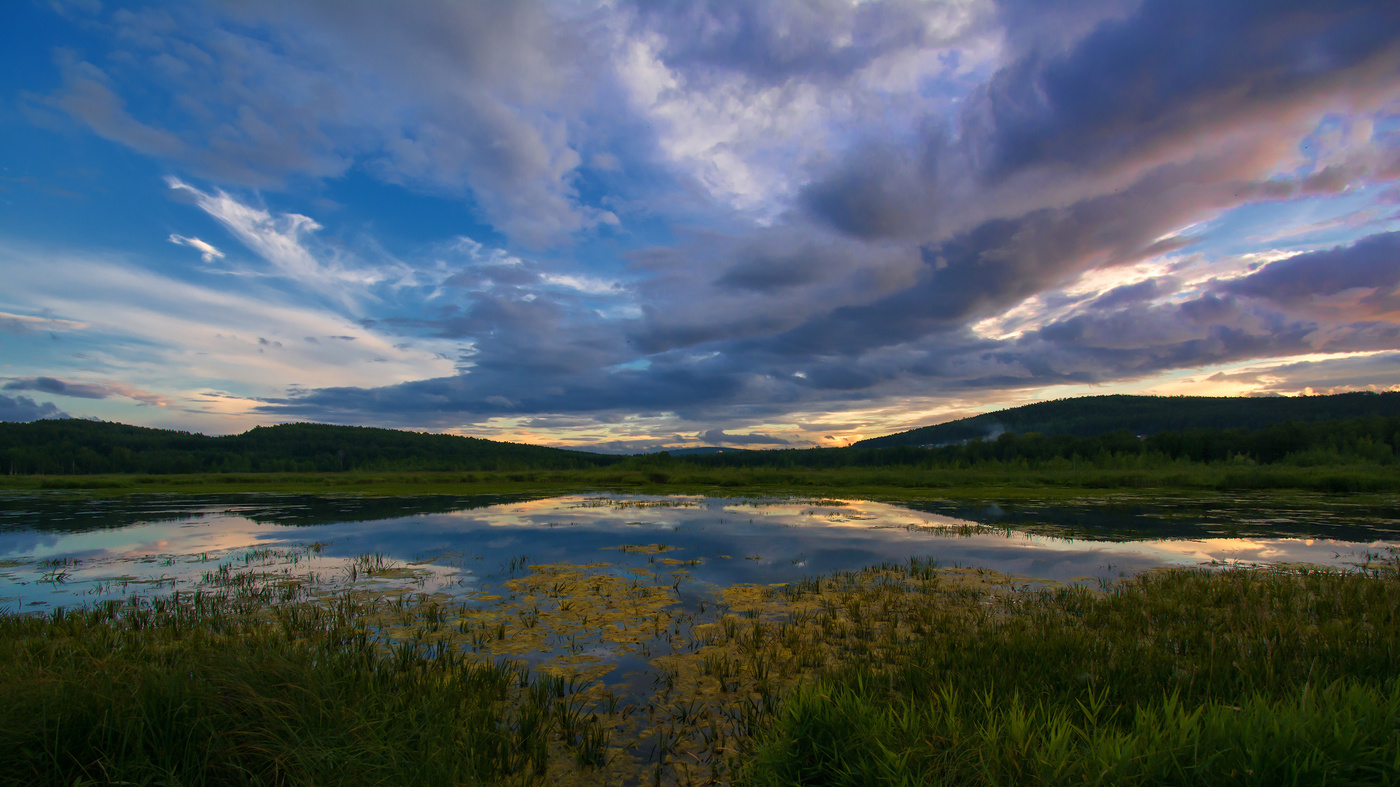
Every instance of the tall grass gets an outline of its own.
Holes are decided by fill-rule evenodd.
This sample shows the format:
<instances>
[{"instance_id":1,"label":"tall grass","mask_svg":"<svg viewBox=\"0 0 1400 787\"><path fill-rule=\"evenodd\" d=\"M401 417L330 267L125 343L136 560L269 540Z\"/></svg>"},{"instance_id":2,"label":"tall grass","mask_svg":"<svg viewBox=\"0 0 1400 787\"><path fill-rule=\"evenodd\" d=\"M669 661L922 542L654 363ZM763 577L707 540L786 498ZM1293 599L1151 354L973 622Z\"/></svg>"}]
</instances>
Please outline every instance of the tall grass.
<instances>
[{"instance_id":1,"label":"tall grass","mask_svg":"<svg viewBox=\"0 0 1400 787\"><path fill-rule=\"evenodd\" d=\"M857 680L806 686L788 699L776 721L781 737L760 748L747 776L756 785L1192 784L1380 784L1396 782L1400 699L1396 691L1346 680L1280 700L1256 692L1234 703L1189 704L1176 692L1133 708L1120 719L1093 700L1068 706L1024 699L1018 694L967 694L948 684L926 698L901 697L897 702Z\"/></svg>"},{"instance_id":2,"label":"tall grass","mask_svg":"<svg viewBox=\"0 0 1400 787\"><path fill-rule=\"evenodd\" d=\"M1367 573L1164 570L1101 592L1080 588L1037 589L993 572L914 561L804 579L786 586L729 588L685 611L666 600L669 586L642 591L556 566L530 566L488 625L425 596L415 600L343 593L317 598L278 582L230 583L228 589L30 616L0 615L0 784L708 784L1297 784L1396 783L1400 778L1400 582L1393 567L1377 562ZM604 612L587 601L599 594L634 613L635 649L650 658L650 695L623 697L573 674L543 673L491 655L492 647L566 625L599 628Z\"/></svg>"},{"instance_id":3,"label":"tall grass","mask_svg":"<svg viewBox=\"0 0 1400 787\"><path fill-rule=\"evenodd\" d=\"M872 648L830 664L820 679L796 689L768 719L745 775L754 785L811 784L1368 784L1400 782L1400 584L1392 574L1369 576L1358 574L1171 571L1150 575L1103 596L1078 589L1004 596L965 614L935 614L923 621L923 632L886 650Z\"/></svg>"},{"instance_id":4,"label":"tall grass","mask_svg":"<svg viewBox=\"0 0 1400 787\"><path fill-rule=\"evenodd\" d=\"M559 720L553 693L537 691L526 670L507 662L468 662L445 650L430 652L404 642L387 649L355 622L363 611L347 598L335 608L290 607L271 617L246 597L215 596L151 605L115 605L38 617L0 617L0 693L6 704L0 719L0 784L32 785L117 784L221 785L226 784L494 784L545 772Z\"/></svg>"}]
</instances>

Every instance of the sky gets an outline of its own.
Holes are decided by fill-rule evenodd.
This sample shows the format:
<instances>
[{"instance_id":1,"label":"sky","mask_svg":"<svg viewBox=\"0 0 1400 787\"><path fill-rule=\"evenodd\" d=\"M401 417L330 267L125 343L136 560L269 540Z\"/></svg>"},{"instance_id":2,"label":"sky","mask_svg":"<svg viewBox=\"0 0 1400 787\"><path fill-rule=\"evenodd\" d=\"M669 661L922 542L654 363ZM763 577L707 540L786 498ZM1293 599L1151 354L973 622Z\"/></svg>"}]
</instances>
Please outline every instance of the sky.
<instances>
[{"instance_id":1,"label":"sky","mask_svg":"<svg viewBox=\"0 0 1400 787\"><path fill-rule=\"evenodd\" d=\"M754 448L830 446L1034 401L1092 394L1290 395L1400 388L1400 4L1390 0L758 0L495 2L9 0L0 5L0 421L73 416L222 435L294 420L379 426L618 452L715 445Z\"/></svg>"}]
</instances>

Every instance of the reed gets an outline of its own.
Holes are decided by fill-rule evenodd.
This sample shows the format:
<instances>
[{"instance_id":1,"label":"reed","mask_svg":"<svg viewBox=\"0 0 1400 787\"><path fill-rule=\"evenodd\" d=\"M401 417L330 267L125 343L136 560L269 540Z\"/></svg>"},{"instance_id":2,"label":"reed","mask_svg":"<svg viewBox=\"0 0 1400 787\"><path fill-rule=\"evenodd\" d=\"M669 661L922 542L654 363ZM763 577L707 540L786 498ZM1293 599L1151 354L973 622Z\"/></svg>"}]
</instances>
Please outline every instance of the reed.
<instances>
[{"instance_id":1,"label":"reed","mask_svg":"<svg viewBox=\"0 0 1400 787\"><path fill-rule=\"evenodd\" d=\"M855 641L878 640L873 648L850 647L829 662L819 678L797 687L767 718L745 766L744 781L751 784L1249 784L1394 783L1400 779L1400 584L1391 570L1366 573L1229 571L1218 573L1180 570L1154 573L1101 594L1080 588L967 597L970 604L910 610L911 635L883 639L853 632ZM868 581L848 592L869 601L879 595ZM892 615L881 613L879 626L892 626Z\"/></svg>"},{"instance_id":2,"label":"reed","mask_svg":"<svg viewBox=\"0 0 1400 787\"><path fill-rule=\"evenodd\" d=\"M7 705L0 724L0 784L46 785L103 784L462 784L527 783L547 771L551 750L574 751L580 765L597 766L607 750L607 732L580 718L575 685L565 682L544 696L521 665L507 661L466 660L451 648L421 647L417 636L385 647L377 633L362 624L374 607L344 596L333 605L272 605L246 596L187 593L187 597L0 618L0 693Z\"/></svg>"}]
</instances>

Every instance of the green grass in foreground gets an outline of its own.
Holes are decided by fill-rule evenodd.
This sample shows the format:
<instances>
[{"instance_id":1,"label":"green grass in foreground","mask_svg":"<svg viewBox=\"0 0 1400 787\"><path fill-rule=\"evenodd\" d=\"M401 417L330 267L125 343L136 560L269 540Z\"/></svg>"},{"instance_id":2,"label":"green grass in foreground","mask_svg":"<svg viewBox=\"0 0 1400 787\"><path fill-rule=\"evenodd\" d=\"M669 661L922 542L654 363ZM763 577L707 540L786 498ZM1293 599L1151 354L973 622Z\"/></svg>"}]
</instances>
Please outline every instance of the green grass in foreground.
<instances>
[{"instance_id":1,"label":"green grass in foreground","mask_svg":"<svg viewBox=\"0 0 1400 787\"><path fill-rule=\"evenodd\" d=\"M1044 499L1123 490L1150 490L1197 493L1263 490L1292 490L1331 493L1382 493L1400 491L1400 475L1393 467L1363 463L1308 467L1222 463L1129 463L1116 467L1025 466L1021 464L991 462L963 468L878 467L808 468L748 468L708 467L677 462L662 468L633 469L622 467L582 470L540 470L463 473L447 472L235 473L146 475L0 476L0 491L61 491L94 496L112 496L139 493L206 493L255 492L388 495L537 493L555 494L591 491L650 493L785 494L885 498L936 496L944 498L1030 495Z\"/></svg>"},{"instance_id":2,"label":"green grass in foreground","mask_svg":"<svg viewBox=\"0 0 1400 787\"><path fill-rule=\"evenodd\" d=\"M622 782L789 784L1385 784L1400 781L1400 582L1392 565L1361 573L1176 570L1148 575L1103 594L1080 588L1033 590L976 569L942 569L918 560L815 578L784 587L732 587L697 615L651 613L657 630L681 632L670 652L652 660L654 696L628 712L609 697L589 704L573 681L473 659L434 600L392 602L402 640L368 623L383 605L351 594L312 600L270 583L232 593L0 620L0 784L549 784ZM549 589L560 611L596 591L580 582ZM493 634L502 641L533 625L525 617ZM618 737L637 734L650 743L632 750Z\"/></svg>"},{"instance_id":3,"label":"green grass in foreground","mask_svg":"<svg viewBox=\"0 0 1400 787\"><path fill-rule=\"evenodd\" d=\"M1390 784L1400 780L1400 634L1396 629L1400 582L1324 572L1287 576L1237 571L1213 574L1182 570L1151 575L1102 597L1077 589L1030 598L1002 597L1013 609L1002 614L934 615L919 638L890 651L849 659L788 695L763 732L747 764L747 780L756 785L976 784Z\"/></svg>"}]
</instances>

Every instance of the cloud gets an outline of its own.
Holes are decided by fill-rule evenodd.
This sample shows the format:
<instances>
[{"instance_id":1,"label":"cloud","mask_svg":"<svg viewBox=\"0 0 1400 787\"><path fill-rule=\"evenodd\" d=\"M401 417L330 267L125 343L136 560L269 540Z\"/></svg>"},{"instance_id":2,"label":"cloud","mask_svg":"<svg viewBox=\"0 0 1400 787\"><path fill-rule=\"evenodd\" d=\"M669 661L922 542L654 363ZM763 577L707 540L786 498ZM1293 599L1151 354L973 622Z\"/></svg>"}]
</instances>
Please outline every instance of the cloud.
<instances>
[{"instance_id":1,"label":"cloud","mask_svg":"<svg viewBox=\"0 0 1400 787\"><path fill-rule=\"evenodd\" d=\"M1132 263L1177 248L1186 241L1160 241L1162 235L1209 208L1226 206L1248 193L1259 194L1260 186L1248 182L1224 180L1241 163L1207 159L1163 168L1127 189L1060 208L1043 208L1012 219L993 219L945 241L920 246L922 262L911 285L868 303L837 308L766 342L789 353L839 354L848 357L878 348L918 341L924 336L959 331L963 325L1001 312L1049 288L1065 285L1093 269Z\"/></svg>"},{"instance_id":2,"label":"cloud","mask_svg":"<svg viewBox=\"0 0 1400 787\"><path fill-rule=\"evenodd\" d=\"M989 136L966 140L981 148L993 179L1045 164L1094 171L1152 158L1173 147L1199 147L1202 138L1220 131L1287 118L1321 99L1331 105L1345 100L1359 104L1395 92L1394 69L1400 35L1400 12L1391 3L1361 0L1330 3L1324 9L1303 0L1219 4L1203 0L1145 0L1133 15L1102 23L1072 50L1050 58L1033 52L993 77L972 114L965 117L965 131L987 131Z\"/></svg>"},{"instance_id":3,"label":"cloud","mask_svg":"<svg viewBox=\"0 0 1400 787\"><path fill-rule=\"evenodd\" d=\"M696 439L703 443L723 445L790 445L790 441L770 435L753 433L745 434L729 434L721 429L712 429L697 434Z\"/></svg>"},{"instance_id":4,"label":"cloud","mask_svg":"<svg viewBox=\"0 0 1400 787\"><path fill-rule=\"evenodd\" d=\"M359 265L334 247L314 252L315 234L322 226L309 216L293 213L274 214L267 210L243 203L221 190L205 192L174 177L167 177L167 183L171 189L191 197L196 205L216 220L248 248L270 264L278 273L350 308L355 308L359 299L365 297L369 287L396 276L403 277L409 272L403 268ZM211 254L222 258L222 253L201 241L171 235L172 242L193 246L204 252L205 262L211 262Z\"/></svg>"},{"instance_id":5,"label":"cloud","mask_svg":"<svg viewBox=\"0 0 1400 787\"><path fill-rule=\"evenodd\" d=\"M903 53L925 52L961 42L991 21L991 3L967 2L911 2L907 0L878 0L857 4L832 0L703 0L684 3L637 3L637 26L660 38L659 55L668 66L686 72L737 72L761 84L783 85L797 78L828 85L844 81L882 60Z\"/></svg>"},{"instance_id":6,"label":"cloud","mask_svg":"<svg viewBox=\"0 0 1400 787\"><path fill-rule=\"evenodd\" d=\"M168 240L172 243L193 248L200 252L202 260L206 263L212 263L225 257L224 253L212 245L198 238L185 236L172 233Z\"/></svg>"},{"instance_id":7,"label":"cloud","mask_svg":"<svg viewBox=\"0 0 1400 787\"><path fill-rule=\"evenodd\" d=\"M66 418L70 417L51 402L37 403L28 397L20 396L12 398L4 395L0 395L0 422L24 422L52 418Z\"/></svg>"},{"instance_id":8,"label":"cloud","mask_svg":"<svg viewBox=\"0 0 1400 787\"><path fill-rule=\"evenodd\" d=\"M4 390L25 390L86 399L105 399L112 396L121 396L134 400L141 404L163 407L168 404L167 398L158 394L148 392L120 383L84 383L70 382L51 377L12 378L2 386Z\"/></svg>"},{"instance_id":9,"label":"cloud","mask_svg":"<svg viewBox=\"0 0 1400 787\"><path fill-rule=\"evenodd\" d=\"M57 318L15 314L6 312L0 312L0 331L12 333L25 333L33 331L55 331L64 332L82 330L89 326L85 323L78 321Z\"/></svg>"},{"instance_id":10,"label":"cloud","mask_svg":"<svg viewBox=\"0 0 1400 787\"><path fill-rule=\"evenodd\" d=\"M124 102L112 88L111 81L103 71L90 63L78 60L70 50L59 50L57 58L64 81L63 87L56 93L40 100L43 105L61 110L90 127L98 135L131 148L144 154L165 157L181 157L188 154L188 147L177 135L138 121L128 113Z\"/></svg>"},{"instance_id":11,"label":"cloud","mask_svg":"<svg viewBox=\"0 0 1400 787\"><path fill-rule=\"evenodd\" d=\"M1261 364L1250 371L1263 392L1291 394L1303 393L1324 394L1358 390L1387 391L1400 390L1400 384L1395 375L1395 369L1400 367L1400 352L1378 352L1331 358L1320 358L1280 364Z\"/></svg>"},{"instance_id":12,"label":"cloud","mask_svg":"<svg viewBox=\"0 0 1400 787\"><path fill-rule=\"evenodd\" d=\"M643 278L636 284L643 315L641 324L630 327L630 335L637 347L651 353L695 347L714 342L747 340L782 333L842 307L865 304L913 285L923 265L919 249L901 245L854 242L819 227L798 223L739 235L699 234L690 241L636 255L634 266Z\"/></svg>"},{"instance_id":13,"label":"cloud","mask_svg":"<svg viewBox=\"0 0 1400 787\"><path fill-rule=\"evenodd\" d=\"M1272 305L1210 284L1198 268L1176 276L1169 260L1204 241L1181 231L1244 204L1287 200L1302 196L1312 163L1297 161L1298 143L1332 107L1363 106L1400 91L1379 74L1394 46L1363 23L1368 11L1385 31L1393 12L1374 4L1318 9L1186 3L1179 8L1151 0L1132 10L1085 3L1082 19L1047 37L1017 36L1005 67L972 97L953 128L931 120L911 136L879 135L831 159L792 212L763 228L695 231L679 243L632 253L639 320L578 324L569 302L523 299L532 273L521 263L485 266L461 280L489 296L423 324L476 342L464 374L368 391L328 389L268 403L267 412L389 413L394 407L468 420L499 414L662 412L693 423L722 414L740 423L760 423L765 415L807 407L835 411L941 392L1012 390L1142 379L1177 369L1318 352L1370 351L1400 344L1393 325ZM710 43L651 41L657 102L688 93L692 80L766 79L775 83L811 69L819 51L798 40L789 54L736 60L727 71L708 62L734 46L766 47L721 30ZM1190 25L1207 31L1201 50L1165 50L1146 40L1157 23L1181 41ZM1012 331L985 336L972 327L1034 301L1038 304ZM1159 110L1132 98L1130 87L1154 76ZM1102 64L1105 98L1074 86ZM1155 271L1124 282L1109 274L1137 266ZM1222 272L1236 263L1224 258L1203 268ZM1220 71L1220 84L1201 77L1200 69ZM1190 127L1181 119L1213 114ZM856 73L833 68L824 79ZM1374 166L1356 177L1380 177ZM1355 33L1358 49L1341 45Z\"/></svg>"},{"instance_id":14,"label":"cloud","mask_svg":"<svg viewBox=\"0 0 1400 787\"><path fill-rule=\"evenodd\" d=\"M42 313L81 315L89 341L100 341L103 371L126 380L142 380L142 386L167 392L236 387L241 395L281 394L288 385L374 385L442 375L453 371L454 363L442 355L455 353L459 345L415 336L406 343L403 337L372 329L327 308L301 302L284 292L256 286L243 293L222 284L211 287L179 280L131 265L128 260L0 244L0 276L6 283L6 295ZM41 376L61 379L67 375L46 370ZM124 397L132 392L112 387L107 390ZM320 337L318 344L298 340L305 336ZM326 341L331 337L351 337L355 341ZM259 345L258 338L267 338L270 345Z\"/></svg>"},{"instance_id":15,"label":"cloud","mask_svg":"<svg viewBox=\"0 0 1400 787\"><path fill-rule=\"evenodd\" d=\"M810 165L845 145L851 133L896 127L913 115L950 100L940 94L994 55L993 4L984 0L933 2L882 0L855 4L822 0L767 0L763 2L707 1L690 3L621 3L612 26L619 31L611 46L613 68L632 105L655 133L654 145L668 167L700 187L713 200L770 218L780 214L788 197L805 183Z\"/></svg>"},{"instance_id":16,"label":"cloud","mask_svg":"<svg viewBox=\"0 0 1400 787\"><path fill-rule=\"evenodd\" d=\"M1400 14L1391 3L1354 1L1320 7L1306 2L1218 4L1204 0L1144 0L1131 15L1107 19L1072 45L1030 50L1002 68L970 97L952 125L931 117L914 144L895 144L883 138L869 140L804 189L803 204L814 217L857 237L941 238L994 218L1115 192L1165 164L1185 162L1251 141L1256 179L1268 176L1295 151L1292 146L1329 110L1362 112L1380 107L1400 94L1394 74L1400 51Z\"/></svg>"},{"instance_id":17,"label":"cloud","mask_svg":"<svg viewBox=\"0 0 1400 787\"><path fill-rule=\"evenodd\" d=\"M129 261L76 266L60 285L20 271L16 313L61 314L92 324L86 334L129 339L122 351L180 365L207 385L148 385L155 390L226 390L265 419L301 418L518 434L568 434L594 445L658 445L674 434L784 441L765 432L803 412L817 436L893 422L898 412L940 413L1064 386L1128 385L1184 370L1398 348L1393 212L1377 197L1400 172L1393 102L1400 99L1400 11L1383 2L1302 3L1074 0L1062 3L791 0L573 4L290 4L259 1L106 13L121 55L70 62L48 104L183 173L168 182L266 264L225 259L227 294L142 271ZM438 242L365 239L352 249L306 209L272 210L252 188L321 196L319 180L364 177L463 202L503 233ZM170 235L214 261L221 250L189 235ZM25 372L68 381L84 375L56 367ZM413 231L457 233L427 216ZM1361 233L1377 233L1351 246L1316 250Z\"/></svg>"},{"instance_id":18,"label":"cloud","mask_svg":"<svg viewBox=\"0 0 1400 787\"><path fill-rule=\"evenodd\" d=\"M1348 319L1383 319L1400 323L1400 232L1387 232L1364 237L1349 245L1294 256L1273 262L1246 276L1223 283L1219 288L1221 292L1265 299L1284 305L1297 306L1306 305L1323 306L1335 296L1349 294L1353 295L1340 303Z\"/></svg>"},{"instance_id":19,"label":"cloud","mask_svg":"<svg viewBox=\"0 0 1400 787\"><path fill-rule=\"evenodd\" d=\"M1181 285L1180 279L1170 276L1163 276L1149 279L1115 288L1095 297L1088 307L1098 309L1108 309L1146 302L1177 292Z\"/></svg>"},{"instance_id":20,"label":"cloud","mask_svg":"<svg viewBox=\"0 0 1400 787\"><path fill-rule=\"evenodd\" d=\"M62 57L63 86L47 97L31 97L32 103L61 110L101 135L146 154L182 164L201 177L256 188L282 188L297 178L334 178L356 169L388 182L467 200L492 224L522 241L542 242L609 220L610 212L581 203L572 181L581 159L559 110L571 100L585 108L594 85L579 75L590 73L593 55L583 36L588 22L549 14L538 4L426 2L395 10L369 0L328 5L263 2L115 11L92 21L131 48L104 70L69 54ZM140 94L139 107L122 96Z\"/></svg>"}]
</instances>

